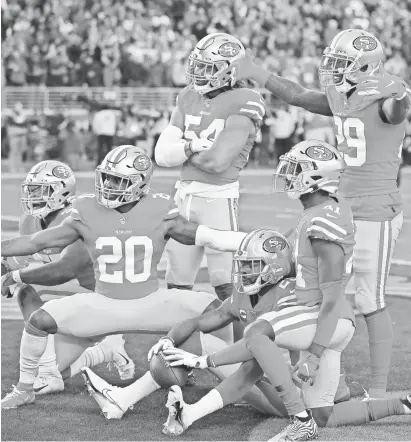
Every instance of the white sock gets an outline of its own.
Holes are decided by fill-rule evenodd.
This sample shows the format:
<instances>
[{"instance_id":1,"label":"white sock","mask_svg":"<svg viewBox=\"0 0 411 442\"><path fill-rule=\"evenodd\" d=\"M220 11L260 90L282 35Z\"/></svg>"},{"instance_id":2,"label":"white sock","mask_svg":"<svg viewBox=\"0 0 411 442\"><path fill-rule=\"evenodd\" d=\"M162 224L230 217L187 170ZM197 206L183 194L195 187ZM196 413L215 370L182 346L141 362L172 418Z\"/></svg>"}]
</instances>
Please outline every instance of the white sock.
<instances>
[{"instance_id":1,"label":"white sock","mask_svg":"<svg viewBox=\"0 0 411 442\"><path fill-rule=\"evenodd\" d=\"M22 336L20 350L20 373L19 384L23 384L28 387L32 386L36 377L40 359L44 352L47 346L47 341L48 335L42 336L33 335L24 330Z\"/></svg>"},{"instance_id":2,"label":"white sock","mask_svg":"<svg viewBox=\"0 0 411 442\"><path fill-rule=\"evenodd\" d=\"M130 385L121 389L121 398L122 396L121 404L124 408L127 407L127 409L145 397L159 389L160 387L154 380L150 372L148 371L140 378Z\"/></svg>"},{"instance_id":3,"label":"white sock","mask_svg":"<svg viewBox=\"0 0 411 442\"><path fill-rule=\"evenodd\" d=\"M46 349L40 359L39 366L39 373L49 373L58 371L58 369L54 344L54 335L50 334L47 339L47 344Z\"/></svg>"},{"instance_id":4,"label":"white sock","mask_svg":"<svg viewBox=\"0 0 411 442\"><path fill-rule=\"evenodd\" d=\"M224 406L222 397L219 392L215 389L213 389L205 396L197 402L195 404L191 404L184 406L183 413L183 420L186 425L190 425L197 420L216 411L220 409Z\"/></svg>"},{"instance_id":5,"label":"white sock","mask_svg":"<svg viewBox=\"0 0 411 442\"><path fill-rule=\"evenodd\" d=\"M70 365L70 377L74 377L76 375L81 372L81 367L88 367L90 368L96 365L98 365L104 362L109 362L111 359L111 350L104 346L96 345L86 349L77 360Z\"/></svg>"}]
</instances>

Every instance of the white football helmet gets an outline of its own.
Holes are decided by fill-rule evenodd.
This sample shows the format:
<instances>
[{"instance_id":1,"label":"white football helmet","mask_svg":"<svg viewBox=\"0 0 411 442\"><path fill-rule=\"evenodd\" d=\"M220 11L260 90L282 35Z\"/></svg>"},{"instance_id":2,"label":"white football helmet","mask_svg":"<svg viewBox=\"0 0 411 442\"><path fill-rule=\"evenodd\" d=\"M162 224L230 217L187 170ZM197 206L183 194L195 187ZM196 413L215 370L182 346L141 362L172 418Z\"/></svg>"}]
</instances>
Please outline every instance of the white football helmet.
<instances>
[{"instance_id":1,"label":"white football helmet","mask_svg":"<svg viewBox=\"0 0 411 442\"><path fill-rule=\"evenodd\" d=\"M231 64L245 56L245 50L243 45L237 38L225 33L214 33L208 35L199 41L189 57L189 63L186 75L188 84L198 93L205 94L228 85L234 86L235 81L231 72L219 78L217 74L231 65Z\"/></svg>"},{"instance_id":2,"label":"white football helmet","mask_svg":"<svg viewBox=\"0 0 411 442\"><path fill-rule=\"evenodd\" d=\"M238 293L243 293L249 295L253 295L259 292L264 286L277 284L281 279L290 274L293 259L292 252L292 248L285 236L274 230L270 229L259 229L248 234L242 241L237 251L234 256L233 275L233 282Z\"/></svg>"},{"instance_id":3,"label":"white football helmet","mask_svg":"<svg viewBox=\"0 0 411 442\"><path fill-rule=\"evenodd\" d=\"M346 92L361 81L361 77L369 75L376 75L382 64L384 57L383 47L378 39L372 34L366 31L355 29L349 29L341 32L333 39L330 45L324 51L319 71L320 82L325 87L332 86L336 86L340 92Z\"/></svg>"},{"instance_id":4,"label":"white football helmet","mask_svg":"<svg viewBox=\"0 0 411 442\"><path fill-rule=\"evenodd\" d=\"M339 151L334 147L326 142L315 140L305 140L296 145L285 155L281 156L274 178L274 193L286 192L290 199L298 199L301 195L314 192L321 189L334 194L337 189L340 172L344 169L345 163Z\"/></svg>"},{"instance_id":5,"label":"white football helmet","mask_svg":"<svg viewBox=\"0 0 411 442\"><path fill-rule=\"evenodd\" d=\"M96 170L95 183L95 189L97 202L109 208L115 208L139 200L144 194L148 193L153 172L153 165L151 160L142 148L131 145L122 145L109 152Z\"/></svg>"},{"instance_id":6,"label":"white football helmet","mask_svg":"<svg viewBox=\"0 0 411 442\"><path fill-rule=\"evenodd\" d=\"M44 218L49 214L66 206L69 198L74 197L76 190L76 180L73 172L69 166L59 161L46 160L39 163L32 167L23 183L21 187L21 200L23 211L26 215L32 215L40 219Z\"/></svg>"}]
</instances>

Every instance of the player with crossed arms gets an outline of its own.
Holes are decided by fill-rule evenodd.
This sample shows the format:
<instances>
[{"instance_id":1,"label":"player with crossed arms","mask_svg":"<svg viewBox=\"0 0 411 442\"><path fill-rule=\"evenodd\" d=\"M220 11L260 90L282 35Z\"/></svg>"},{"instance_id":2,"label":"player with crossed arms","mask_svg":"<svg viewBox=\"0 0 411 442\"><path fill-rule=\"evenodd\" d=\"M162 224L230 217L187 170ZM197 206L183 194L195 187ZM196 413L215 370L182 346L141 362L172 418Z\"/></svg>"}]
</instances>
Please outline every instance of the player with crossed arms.
<instances>
[{"instance_id":1,"label":"player with crossed arms","mask_svg":"<svg viewBox=\"0 0 411 442\"><path fill-rule=\"evenodd\" d=\"M175 199L182 216L197 223L221 230L238 230L237 208L239 195L239 174L246 164L265 113L265 101L259 92L238 84L234 85L232 76L228 75L219 81L216 74L244 56L246 50L238 39L226 33L212 33L200 40L190 55L187 73L188 86L178 94L176 106L171 116L170 122L159 138L155 148L155 156L157 164L164 167L182 166ZM232 253L218 251L202 247L188 247L171 239L166 248L167 258L166 281L169 287L192 288L205 252L210 281L221 301L232 295L231 277Z\"/></svg>"},{"instance_id":2,"label":"player with crossed arms","mask_svg":"<svg viewBox=\"0 0 411 442\"><path fill-rule=\"evenodd\" d=\"M301 107L311 112L334 117L336 137L339 151L343 154L346 165L341 177L338 193L351 204L356 227L356 244L354 250L353 268L355 291L355 303L359 312L363 314L368 328L371 364L371 378L367 397L376 398L385 396L392 349L393 331L390 315L386 307L385 292L386 282L395 245L403 223L402 201L396 182L400 163L407 113L410 107L411 88L399 77L387 73L383 68L384 55L382 45L374 35L365 30L349 29L339 33L324 51L319 72L320 80L325 92L309 90L292 81L270 73L252 61L249 51L243 59L234 62L228 69L218 74L223 78L228 74L239 80L252 78L275 95L289 104Z\"/></svg>"},{"instance_id":3,"label":"player with crossed arms","mask_svg":"<svg viewBox=\"0 0 411 442\"><path fill-rule=\"evenodd\" d=\"M296 272L295 294L281 298L274 311L259 316L256 322L245 330L244 339L214 354L199 357L169 346L164 352L171 365L183 365L196 368L216 367L232 363L244 362L242 369L194 405L185 404L179 387L173 386L168 397L169 418L165 425L165 431L169 434L179 434L195 420L218 409L235 400L244 393L242 386L246 389L265 374L277 390L289 416L293 416L293 422L272 440L311 440L317 438L317 426L334 426L363 423L393 415L411 413L410 398L363 402L356 405L344 403L333 406L340 375L340 355L353 336L355 319L352 309L344 294L345 286L350 276L351 270L355 228L350 207L346 202L333 194L336 182L332 180L333 173L344 168L344 162L336 149L324 142L310 140L299 143L286 155L281 157L275 176L275 192L286 191L291 199L300 199L304 210L296 230L296 243L294 252ZM302 402L287 366L278 347L301 351L300 358L294 369L303 383L304 402ZM172 338L184 331L178 327L169 333ZM234 250L238 245L234 240L229 249ZM266 396L269 401L274 399L273 394ZM246 239L240 249L246 247Z\"/></svg>"},{"instance_id":4,"label":"player with crossed arms","mask_svg":"<svg viewBox=\"0 0 411 442\"><path fill-rule=\"evenodd\" d=\"M33 257L13 257L1 262L10 273L2 276L2 295L8 297L16 296L25 321L29 319L30 315L44 304L40 297L45 294L71 295L81 291L94 291L95 281L93 267L83 242L77 241L65 248L54 248L42 250ZM59 335L54 341L54 335L49 335L47 342L47 347L40 360L39 371L34 383L34 392L39 395L61 391L65 388L63 380L78 374L83 366L89 367L105 362L113 362L118 369L121 379L131 379L134 373L134 363L124 350L124 340L121 335L115 335L105 338L101 343L91 347L96 341L90 340L70 340L68 350L66 337ZM57 161L43 161L32 167L21 186L21 202L24 213L19 222L20 235L30 235L57 226L68 217L75 199L76 179L71 169L64 163ZM43 266L29 265L34 259L40 261ZM73 357L78 357L82 353L81 357L70 366L69 361L73 361ZM57 358L55 348L59 350ZM64 371L62 376L59 371Z\"/></svg>"},{"instance_id":5,"label":"player with crossed arms","mask_svg":"<svg viewBox=\"0 0 411 442\"><path fill-rule=\"evenodd\" d=\"M157 266L167 242L170 237L188 244L205 245L200 232L212 230L187 221L178 215L178 210L168 195L155 193L149 189L153 171L152 163L141 148L133 146L119 146L108 154L96 171L95 195L84 195L76 200L68 217L60 225L34 234L1 241L3 257L32 255L45 249L57 247L62 248L81 240L85 244L93 264L96 282L95 293L78 293L72 296L47 302L32 314L26 323L21 342L20 357L20 379L13 391L2 400L2 408L13 408L35 402L33 387L40 359L46 348L49 335L58 333L78 339L103 336L109 334L143 330L155 331L169 329L178 322L220 305L218 299L210 293L179 290L160 290L157 272ZM152 389L153 381L149 376L141 380L140 384ZM19 273L13 273L13 282L19 279Z\"/></svg>"}]
</instances>

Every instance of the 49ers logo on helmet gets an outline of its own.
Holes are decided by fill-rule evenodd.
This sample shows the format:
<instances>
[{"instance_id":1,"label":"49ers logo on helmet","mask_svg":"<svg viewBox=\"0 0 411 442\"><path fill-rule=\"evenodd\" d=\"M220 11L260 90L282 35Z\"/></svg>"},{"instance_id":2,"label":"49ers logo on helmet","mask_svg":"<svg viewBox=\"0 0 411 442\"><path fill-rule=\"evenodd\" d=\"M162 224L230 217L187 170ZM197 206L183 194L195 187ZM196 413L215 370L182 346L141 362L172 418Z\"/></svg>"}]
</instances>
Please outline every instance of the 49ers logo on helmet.
<instances>
[{"instance_id":1,"label":"49ers logo on helmet","mask_svg":"<svg viewBox=\"0 0 411 442\"><path fill-rule=\"evenodd\" d=\"M57 166L53 168L52 173L54 176L60 179L65 179L69 177L70 177L71 173L68 169L62 166Z\"/></svg>"},{"instance_id":2,"label":"49ers logo on helmet","mask_svg":"<svg viewBox=\"0 0 411 442\"><path fill-rule=\"evenodd\" d=\"M134 168L139 171L143 171L148 170L151 164L151 161L149 157L145 155L140 155L134 160L133 164Z\"/></svg>"},{"instance_id":3,"label":"49ers logo on helmet","mask_svg":"<svg viewBox=\"0 0 411 442\"><path fill-rule=\"evenodd\" d=\"M237 55L240 52L241 48L237 43L233 42L228 42L224 43L219 47L218 52L219 54L225 57L233 57Z\"/></svg>"},{"instance_id":4,"label":"49ers logo on helmet","mask_svg":"<svg viewBox=\"0 0 411 442\"><path fill-rule=\"evenodd\" d=\"M373 38L369 36L361 36L356 38L353 42L353 47L358 50L369 51L375 50L377 47L377 41Z\"/></svg>"},{"instance_id":5,"label":"49ers logo on helmet","mask_svg":"<svg viewBox=\"0 0 411 442\"><path fill-rule=\"evenodd\" d=\"M286 242L283 238L274 236L269 238L265 240L262 246L265 251L269 253L275 253L282 250L286 247L287 243Z\"/></svg>"},{"instance_id":6,"label":"49ers logo on helmet","mask_svg":"<svg viewBox=\"0 0 411 442\"><path fill-rule=\"evenodd\" d=\"M306 155L315 160L320 161L328 161L332 159L333 158L333 154L329 149L324 146L323 146L317 145L319 146L313 146L309 147L306 151Z\"/></svg>"}]
</instances>

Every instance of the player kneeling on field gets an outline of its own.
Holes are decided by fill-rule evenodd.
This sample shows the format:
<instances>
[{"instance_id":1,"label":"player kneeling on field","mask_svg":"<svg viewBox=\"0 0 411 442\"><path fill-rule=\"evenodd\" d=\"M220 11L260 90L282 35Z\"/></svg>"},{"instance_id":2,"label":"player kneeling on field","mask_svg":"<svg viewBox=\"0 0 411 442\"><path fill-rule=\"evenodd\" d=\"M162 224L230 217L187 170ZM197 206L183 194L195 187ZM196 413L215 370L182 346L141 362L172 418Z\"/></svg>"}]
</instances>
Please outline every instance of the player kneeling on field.
<instances>
[{"instance_id":1,"label":"player kneeling on field","mask_svg":"<svg viewBox=\"0 0 411 442\"><path fill-rule=\"evenodd\" d=\"M238 398L235 393L243 394L242 388L253 384L265 374L277 391L293 421L274 439L299 440L311 440L317 437L317 421L320 426L331 426L363 423L395 414L403 414L411 412L410 396L403 400L379 401L340 404L332 407L340 376L340 355L354 334L354 314L344 294L345 286L350 276L354 238L354 225L350 207L333 194L336 184L331 178L334 173L344 168L344 162L336 149L326 143L310 140L298 144L288 153L282 157L275 176L275 192L286 192L291 199L300 199L304 209L296 233L295 259L296 273L295 293L279 301L273 311L260 316L257 321L246 329L243 340L214 354L199 357L171 348L163 350L171 365L182 365L195 368L219 367L228 364L244 362L233 378L228 379L195 405L185 405L179 387L172 387L167 403L170 414L164 430L169 434L179 434L195 420L220 408ZM303 402L279 347L300 351L300 360L293 369L302 381ZM201 402L202 411L190 412ZM223 388L232 382L228 392Z\"/></svg>"}]
</instances>

